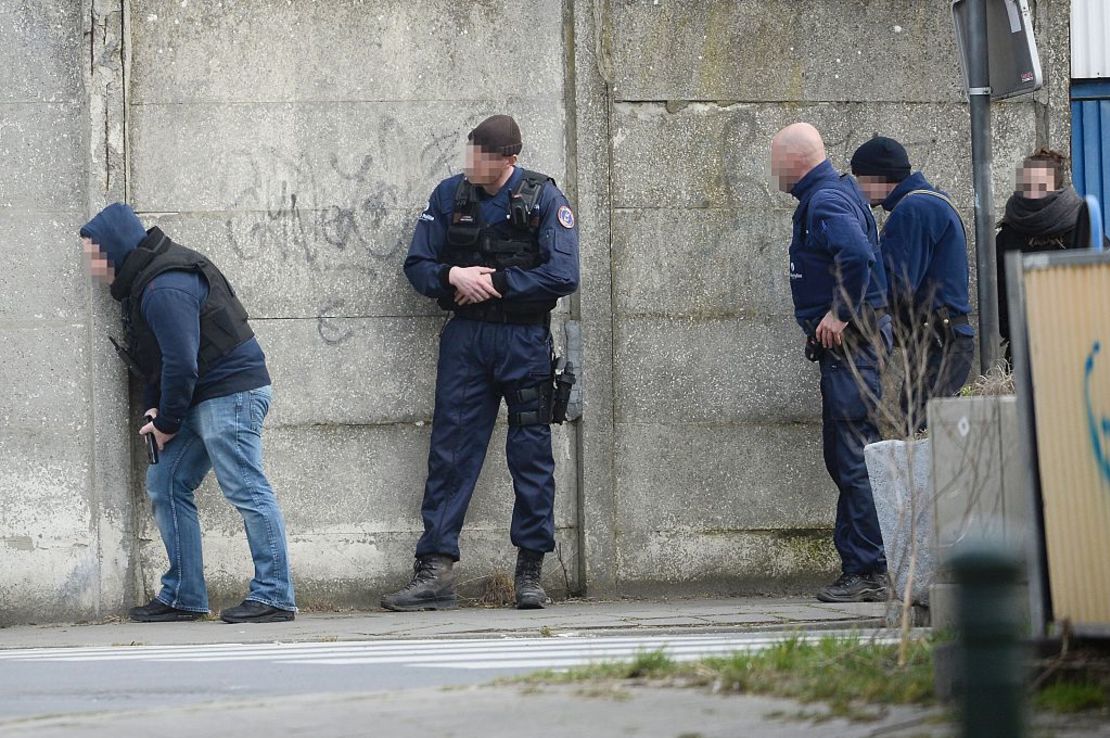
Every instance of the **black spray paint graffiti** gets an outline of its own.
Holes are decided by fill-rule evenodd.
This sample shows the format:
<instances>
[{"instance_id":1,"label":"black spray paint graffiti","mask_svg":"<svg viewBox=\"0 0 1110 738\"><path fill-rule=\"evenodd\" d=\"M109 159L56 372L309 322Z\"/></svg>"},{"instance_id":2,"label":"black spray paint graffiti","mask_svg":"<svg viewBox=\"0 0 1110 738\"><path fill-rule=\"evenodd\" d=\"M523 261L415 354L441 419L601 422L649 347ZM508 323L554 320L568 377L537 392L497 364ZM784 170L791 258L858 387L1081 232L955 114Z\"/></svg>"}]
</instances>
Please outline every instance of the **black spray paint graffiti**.
<instances>
[{"instance_id":1,"label":"black spray paint graffiti","mask_svg":"<svg viewBox=\"0 0 1110 738\"><path fill-rule=\"evenodd\" d=\"M355 332L343 323L335 320L335 313L346 304L343 299L337 299L322 306L318 314L317 323L317 330L322 340L329 345L338 345L350 339Z\"/></svg>"},{"instance_id":2,"label":"black spray paint graffiti","mask_svg":"<svg viewBox=\"0 0 1110 738\"><path fill-rule=\"evenodd\" d=\"M259 152L240 152L232 156L246 160L243 167L249 172L250 183L234 198L231 209L237 213L223 223L231 246L241 260L250 261L267 254L279 254L283 260L301 260L311 268L323 271L353 269L374 277L387 268L403 248L405 237L399 228L390 228L389 214L398 210L398 189L375 176L377 163L372 153L364 155L353 170L344 169L335 153L329 156L325 166L318 168L304 155L291 160L272 149Z\"/></svg>"},{"instance_id":3,"label":"black spray paint graffiti","mask_svg":"<svg viewBox=\"0 0 1110 738\"><path fill-rule=\"evenodd\" d=\"M246 172L248 183L233 200L230 209L236 213L223 222L231 248L243 262L277 254L282 261L298 261L319 272L356 271L370 282L380 278L401 280L400 269L416 215L424 205L409 207L400 202L399 187L384 180L386 164L371 154L343 160L333 151L322 162L304 155L290 157L272 148L232 153L229 169ZM419 153L419 167L432 182L455 174L452 164L460 158L460 130L434 135ZM337 297L320 306L316 312L318 333L325 343L336 346L350 339L355 333L343 320L346 301ZM399 135L395 121L386 121L382 129Z\"/></svg>"}]
</instances>

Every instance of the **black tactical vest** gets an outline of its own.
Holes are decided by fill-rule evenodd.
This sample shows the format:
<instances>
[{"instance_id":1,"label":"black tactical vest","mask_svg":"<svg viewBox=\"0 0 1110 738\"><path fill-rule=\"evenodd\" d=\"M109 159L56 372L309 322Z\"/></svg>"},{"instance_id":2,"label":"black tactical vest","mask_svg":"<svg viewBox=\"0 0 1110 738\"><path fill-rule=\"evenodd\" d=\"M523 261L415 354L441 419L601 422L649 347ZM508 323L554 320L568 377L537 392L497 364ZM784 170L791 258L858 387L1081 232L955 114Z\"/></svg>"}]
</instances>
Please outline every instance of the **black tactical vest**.
<instances>
[{"instance_id":1,"label":"black tactical vest","mask_svg":"<svg viewBox=\"0 0 1110 738\"><path fill-rule=\"evenodd\" d=\"M441 263L459 267L483 266L498 270L516 267L531 269L543 263L544 257L539 244L539 216L534 211L548 182L555 184L553 179L541 173L524 170L520 182L510 195L509 220L487 225L481 215L479 188L462 178L456 191L452 218L447 234L447 243L441 255ZM438 301L442 309L455 311L460 316L491 320L540 318L555 308L556 300L492 300L473 306L457 306L449 296Z\"/></svg>"},{"instance_id":2,"label":"black tactical vest","mask_svg":"<svg viewBox=\"0 0 1110 738\"><path fill-rule=\"evenodd\" d=\"M124 324L129 353L141 370L145 380L150 383L159 382L161 371L161 352L153 332L141 314L142 293L154 278L165 272L176 270L203 274L209 286L209 293L201 309L200 320L200 344L198 354L198 375L202 377L214 363L255 334L248 324L248 315L231 286L217 267L202 254L174 243L156 226L127 258L111 286L112 296L123 303Z\"/></svg>"}]
</instances>

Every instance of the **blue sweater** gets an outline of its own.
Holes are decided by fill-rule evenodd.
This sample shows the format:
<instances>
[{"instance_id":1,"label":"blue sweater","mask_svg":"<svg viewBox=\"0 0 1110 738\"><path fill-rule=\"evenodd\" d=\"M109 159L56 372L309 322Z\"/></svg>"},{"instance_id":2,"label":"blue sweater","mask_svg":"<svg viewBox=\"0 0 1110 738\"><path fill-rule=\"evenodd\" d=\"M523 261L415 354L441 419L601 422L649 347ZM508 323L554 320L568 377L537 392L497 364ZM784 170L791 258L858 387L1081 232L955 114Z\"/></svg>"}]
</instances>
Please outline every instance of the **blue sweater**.
<instances>
[{"instance_id":1,"label":"blue sweater","mask_svg":"<svg viewBox=\"0 0 1110 738\"><path fill-rule=\"evenodd\" d=\"M161 379L159 383L147 385L144 391L144 410L156 406L159 412L154 424L162 433L176 433L190 408L206 400L260 387L271 384L261 347L255 338L248 339L219 360L202 376L198 376L198 354L200 342L200 312L210 290L202 274L184 271L170 271L159 275L144 290L141 301L141 313L157 339L162 357Z\"/></svg>"},{"instance_id":2,"label":"blue sweater","mask_svg":"<svg viewBox=\"0 0 1110 738\"><path fill-rule=\"evenodd\" d=\"M790 281L796 319L805 331L811 332L830 309L843 321L855 320L864 304L877 308L886 306L886 283L883 265L879 257L878 238L873 216L854 180L839 175L827 159L812 170L792 187L791 194L800 201L794 213L793 238L790 247Z\"/></svg>"},{"instance_id":3,"label":"blue sweater","mask_svg":"<svg viewBox=\"0 0 1110 738\"><path fill-rule=\"evenodd\" d=\"M891 213L881 235L881 246L889 283L889 299L900 311L930 314L945 308L951 316L967 315L970 311L969 294L969 269L966 237L963 224L955 210L947 203L936 197L924 194L906 195L915 190L940 191L933 187L921 173L917 172L901 182L882 203L882 208ZM968 335L975 335L971 325L956 325L953 330Z\"/></svg>"}]
</instances>

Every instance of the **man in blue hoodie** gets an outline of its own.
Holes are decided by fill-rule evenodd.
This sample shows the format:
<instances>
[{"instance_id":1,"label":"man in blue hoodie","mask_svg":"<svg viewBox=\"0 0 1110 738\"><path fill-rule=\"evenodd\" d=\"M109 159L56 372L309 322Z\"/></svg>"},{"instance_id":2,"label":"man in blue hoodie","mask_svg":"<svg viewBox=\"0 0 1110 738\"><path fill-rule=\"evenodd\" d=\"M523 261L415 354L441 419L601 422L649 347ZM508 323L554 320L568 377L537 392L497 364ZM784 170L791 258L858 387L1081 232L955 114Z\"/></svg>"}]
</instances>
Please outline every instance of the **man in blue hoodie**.
<instances>
[{"instance_id":1,"label":"man in blue hoodie","mask_svg":"<svg viewBox=\"0 0 1110 738\"><path fill-rule=\"evenodd\" d=\"M931 185L921 172L912 173L906 149L894 139L876 136L857 148L850 165L871 205L890 212L879 239L889 282L888 297L896 322L896 333L905 355L901 406L905 416L904 433L918 432L926 427L926 404L931 397L957 396L970 374L974 355L974 330L969 321L969 272L966 231L962 219L948 196Z\"/></svg>"},{"instance_id":2,"label":"man in blue hoodie","mask_svg":"<svg viewBox=\"0 0 1110 738\"><path fill-rule=\"evenodd\" d=\"M839 492L833 541L842 560L842 576L819 592L816 598L829 602L880 601L887 597L886 558L863 453L864 445L879 440L875 413L881 399L880 367L892 344L892 323L886 309L886 286L875 223L859 189L851 178L839 175L828 160L820 133L810 124L797 123L780 130L772 140L771 166L778 188L799 200L793 218L793 237L790 247L790 280L796 320L807 336L806 357L820 362L824 461Z\"/></svg>"},{"instance_id":3,"label":"man in blue hoodie","mask_svg":"<svg viewBox=\"0 0 1110 738\"><path fill-rule=\"evenodd\" d=\"M130 618L142 622L193 621L209 612L203 570L201 537L194 492L213 467L222 491L242 515L255 569L248 594L240 605L222 610L219 616L228 623L293 621L296 609L288 560L283 516L262 468L261 428L271 402L271 387L263 353L247 321L247 314L224 275L203 255L174 243L157 226L147 231L128 205L116 203L105 208L79 231L92 275L109 284L112 296L122 303L129 365L144 381L145 423L138 433L154 436L162 458L147 469L147 490L170 563L158 594L146 605L130 609Z\"/></svg>"}]
</instances>

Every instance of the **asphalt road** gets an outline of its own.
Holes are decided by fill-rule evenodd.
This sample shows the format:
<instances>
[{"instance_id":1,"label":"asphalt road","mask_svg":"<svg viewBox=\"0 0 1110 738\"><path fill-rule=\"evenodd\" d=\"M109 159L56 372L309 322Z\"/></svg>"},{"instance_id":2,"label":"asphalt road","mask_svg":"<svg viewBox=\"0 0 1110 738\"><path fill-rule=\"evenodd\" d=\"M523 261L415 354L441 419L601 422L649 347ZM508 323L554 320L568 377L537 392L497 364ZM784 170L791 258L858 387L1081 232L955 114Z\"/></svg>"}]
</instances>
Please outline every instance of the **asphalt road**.
<instances>
[{"instance_id":1,"label":"asphalt road","mask_svg":"<svg viewBox=\"0 0 1110 738\"><path fill-rule=\"evenodd\" d=\"M190 645L77 648L37 648L0 651L0 720L37 716L174 707L225 700L266 699L286 695L365 693L488 683L497 678L544 669L631 658L639 652L662 649L678 660L734 651L762 649L785 635L765 633L674 635L474 638Z\"/></svg>"}]
</instances>

